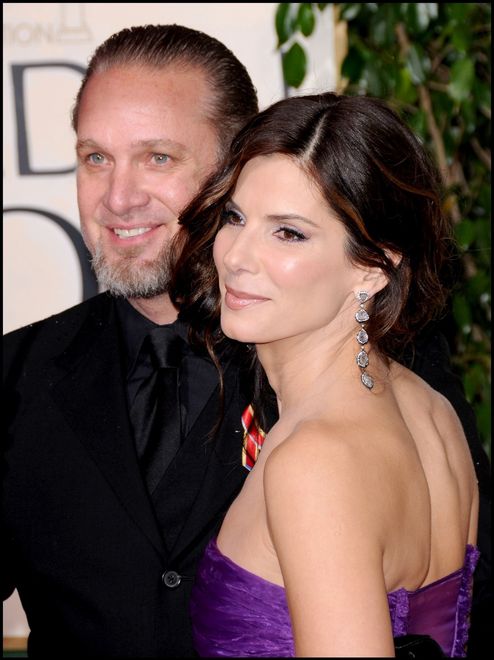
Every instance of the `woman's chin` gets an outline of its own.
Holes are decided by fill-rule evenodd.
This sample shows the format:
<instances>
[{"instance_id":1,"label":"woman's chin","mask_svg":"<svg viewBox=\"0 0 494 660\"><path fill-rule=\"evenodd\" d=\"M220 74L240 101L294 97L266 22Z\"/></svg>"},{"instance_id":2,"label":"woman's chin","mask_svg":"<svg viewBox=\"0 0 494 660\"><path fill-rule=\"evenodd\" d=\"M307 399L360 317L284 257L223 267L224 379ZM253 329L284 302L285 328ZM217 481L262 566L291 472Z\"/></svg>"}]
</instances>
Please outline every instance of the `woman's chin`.
<instances>
[{"instance_id":1,"label":"woman's chin","mask_svg":"<svg viewBox=\"0 0 494 660\"><path fill-rule=\"evenodd\" d=\"M252 331L249 332L240 328L236 327L233 324L221 322L221 327L223 334L230 339L243 343L251 344L255 343L252 336Z\"/></svg>"}]
</instances>

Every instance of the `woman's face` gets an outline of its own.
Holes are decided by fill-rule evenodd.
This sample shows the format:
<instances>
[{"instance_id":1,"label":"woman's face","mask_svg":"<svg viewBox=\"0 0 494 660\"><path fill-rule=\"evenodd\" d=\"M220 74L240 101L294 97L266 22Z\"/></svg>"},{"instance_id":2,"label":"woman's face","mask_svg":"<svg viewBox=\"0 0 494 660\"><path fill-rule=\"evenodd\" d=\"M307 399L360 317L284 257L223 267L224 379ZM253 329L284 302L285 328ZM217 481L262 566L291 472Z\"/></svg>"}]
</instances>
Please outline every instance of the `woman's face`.
<instances>
[{"instance_id":1,"label":"woman's face","mask_svg":"<svg viewBox=\"0 0 494 660\"><path fill-rule=\"evenodd\" d=\"M277 154L254 158L246 164L241 173L231 200L227 205L223 224L215 240L214 257L219 276L221 299L221 326L226 335L239 341L259 344L297 336L330 326L353 329L348 320L356 308L354 296L362 281L362 271L351 264L345 255L346 232L312 181L295 161L287 156Z\"/></svg>"}]
</instances>

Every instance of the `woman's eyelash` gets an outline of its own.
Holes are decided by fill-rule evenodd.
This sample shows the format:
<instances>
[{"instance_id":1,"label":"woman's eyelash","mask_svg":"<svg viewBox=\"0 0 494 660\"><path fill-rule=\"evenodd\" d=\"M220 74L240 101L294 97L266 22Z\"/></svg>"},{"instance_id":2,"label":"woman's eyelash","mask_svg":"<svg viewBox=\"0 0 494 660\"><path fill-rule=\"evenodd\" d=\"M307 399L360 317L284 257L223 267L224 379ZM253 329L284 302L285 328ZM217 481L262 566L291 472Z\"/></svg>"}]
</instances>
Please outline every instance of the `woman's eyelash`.
<instances>
[{"instance_id":1,"label":"woman's eyelash","mask_svg":"<svg viewBox=\"0 0 494 660\"><path fill-rule=\"evenodd\" d=\"M307 240L307 237L301 232L291 227L282 226L278 229L276 233L280 233L285 235L280 239L289 242L297 242Z\"/></svg>"},{"instance_id":2,"label":"woman's eyelash","mask_svg":"<svg viewBox=\"0 0 494 660\"><path fill-rule=\"evenodd\" d=\"M281 240L285 242L299 242L307 240L307 236L300 231L290 226L279 226L273 233ZM223 225L228 224L235 226L243 223L244 219L239 212L233 209L224 209L221 214L221 221Z\"/></svg>"},{"instance_id":3,"label":"woman's eyelash","mask_svg":"<svg viewBox=\"0 0 494 660\"><path fill-rule=\"evenodd\" d=\"M240 214L232 209L223 209L221 216L222 224L236 224L243 221L243 219Z\"/></svg>"}]
</instances>

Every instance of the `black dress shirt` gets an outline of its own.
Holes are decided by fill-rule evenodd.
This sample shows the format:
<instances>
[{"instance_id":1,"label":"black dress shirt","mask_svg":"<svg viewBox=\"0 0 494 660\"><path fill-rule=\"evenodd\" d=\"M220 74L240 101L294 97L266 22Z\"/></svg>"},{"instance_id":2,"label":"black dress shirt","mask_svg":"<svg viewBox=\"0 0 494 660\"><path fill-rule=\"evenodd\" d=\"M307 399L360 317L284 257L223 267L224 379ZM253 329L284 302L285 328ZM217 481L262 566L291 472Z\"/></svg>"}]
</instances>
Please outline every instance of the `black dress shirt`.
<instances>
[{"instance_id":1,"label":"black dress shirt","mask_svg":"<svg viewBox=\"0 0 494 660\"><path fill-rule=\"evenodd\" d=\"M153 367L148 357L143 356L140 352L143 341L150 330L159 326L149 319L138 312L127 300L118 298L116 306L125 350L126 380L127 399L130 406L142 381L148 377ZM182 361L179 371L179 383L181 407L181 422L184 437L188 434L203 406L203 396L212 382L218 382L219 377L215 367L210 358L205 355L200 355L189 348ZM172 325L176 327L177 332L187 344L187 325L178 318Z\"/></svg>"}]
</instances>

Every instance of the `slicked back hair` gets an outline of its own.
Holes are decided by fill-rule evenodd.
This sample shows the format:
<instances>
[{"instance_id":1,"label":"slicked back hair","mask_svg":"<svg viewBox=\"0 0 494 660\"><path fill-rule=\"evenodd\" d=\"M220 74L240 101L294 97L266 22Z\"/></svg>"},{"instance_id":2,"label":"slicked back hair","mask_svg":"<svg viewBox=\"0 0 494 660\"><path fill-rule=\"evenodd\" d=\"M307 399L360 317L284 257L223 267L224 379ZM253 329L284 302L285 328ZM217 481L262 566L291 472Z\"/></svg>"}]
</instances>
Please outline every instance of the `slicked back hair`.
<instances>
[{"instance_id":1,"label":"slicked back hair","mask_svg":"<svg viewBox=\"0 0 494 660\"><path fill-rule=\"evenodd\" d=\"M77 133L80 103L86 86L93 74L106 71L114 67L147 67L153 70L167 69L171 67L195 69L202 72L211 90L210 101L205 111L218 136L220 155L225 154L233 138L240 129L258 110L258 103L256 90L245 67L227 47L216 39L202 32L178 25L149 25L126 28L110 37L97 48L90 60L72 111L72 126Z\"/></svg>"}]
</instances>

